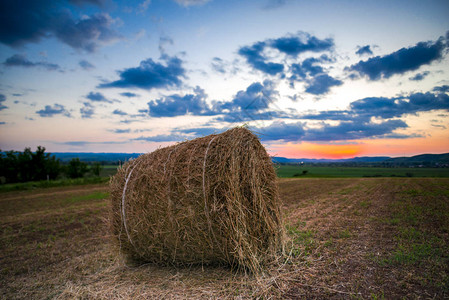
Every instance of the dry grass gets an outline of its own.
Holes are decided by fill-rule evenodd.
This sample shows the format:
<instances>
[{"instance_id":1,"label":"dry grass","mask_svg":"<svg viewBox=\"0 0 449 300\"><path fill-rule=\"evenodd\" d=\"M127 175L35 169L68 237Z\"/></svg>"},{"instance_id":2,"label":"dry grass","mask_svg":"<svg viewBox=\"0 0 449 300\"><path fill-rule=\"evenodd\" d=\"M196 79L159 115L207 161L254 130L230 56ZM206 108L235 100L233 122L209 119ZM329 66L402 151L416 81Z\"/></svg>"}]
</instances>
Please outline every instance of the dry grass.
<instances>
[{"instance_id":1,"label":"dry grass","mask_svg":"<svg viewBox=\"0 0 449 300\"><path fill-rule=\"evenodd\" d=\"M0 242L0 299L71 299L75 298L106 299L160 298L165 299L244 299L261 297L282 299L325 298L395 299L400 298L448 298L449 292L449 179L374 179L365 179L286 179L279 182L280 192L290 240L289 259L281 263L282 269L270 269L270 274L260 279L219 266L165 267L149 264L137 266L128 265L116 255L106 221L108 215L106 186L91 186L0 194L1 233Z\"/></svg>"},{"instance_id":2,"label":"dry grass","mask_svg":"<svg viewBox=\"0 0 449 300\"><path fill-rule=\"evenodd\" d=\"M271 160L258 138L246 128L234 128L223 133L208 136L181 143L145 154L124 165L111 180L112 230L117 239L120 250L133 260L169 265L188 266L198 264L204 265L217 264L247 269L255 273L261 273L265 265L280 255L283 248L284 234L276 176Z\"/></svg>"}]
</instances>

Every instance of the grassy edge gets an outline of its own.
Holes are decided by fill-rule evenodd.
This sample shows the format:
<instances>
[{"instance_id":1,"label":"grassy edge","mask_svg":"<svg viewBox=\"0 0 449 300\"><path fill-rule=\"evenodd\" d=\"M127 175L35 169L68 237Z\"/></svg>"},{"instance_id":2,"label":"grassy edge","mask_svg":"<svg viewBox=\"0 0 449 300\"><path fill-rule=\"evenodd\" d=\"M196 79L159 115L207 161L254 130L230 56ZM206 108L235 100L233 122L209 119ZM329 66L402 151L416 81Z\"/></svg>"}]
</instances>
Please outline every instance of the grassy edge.
<instances>
[{"instance_id":1,"label":"grassy edge","mask_svg":"<svg viewBox=\"0 0 449 300\"><path fill-rule=\"evenodd\" d=\"M109 177L85 177L87 178L67 179L56 180L44 181L35 181L31 182L19 183L6 184L0 185L0 193L6 192L31 190L39 188L44 188L59 187L79 185L96 184L106 183L109 181Z\"/></svg>"}]
</instances>

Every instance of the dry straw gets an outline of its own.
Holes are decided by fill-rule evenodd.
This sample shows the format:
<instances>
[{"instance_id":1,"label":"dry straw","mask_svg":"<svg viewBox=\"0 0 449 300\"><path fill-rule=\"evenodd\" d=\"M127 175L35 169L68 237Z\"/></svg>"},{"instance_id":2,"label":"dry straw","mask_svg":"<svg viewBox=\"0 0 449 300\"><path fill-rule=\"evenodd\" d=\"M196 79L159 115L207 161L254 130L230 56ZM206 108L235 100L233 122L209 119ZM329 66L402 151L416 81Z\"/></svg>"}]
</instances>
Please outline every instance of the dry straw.
<instances>
[{"instance_id":1,"label":"dry straw","mask_svg":"<svg viewBox=\"0 0 449 300\"><path fill-rule=\"evenodd\" d=\"M143 155L121 167L111 181L112 219L111 224L114 236L118 239L121 251L134 260L166 264L182 265L201 264L224 264L258 273L262 270L265 264L275 259L282 250L284 241L280 205L275 173L269 156L257 137L246 128L234 128L223 133L211 135L184 142Z\"/></svg>"}]
</instances>

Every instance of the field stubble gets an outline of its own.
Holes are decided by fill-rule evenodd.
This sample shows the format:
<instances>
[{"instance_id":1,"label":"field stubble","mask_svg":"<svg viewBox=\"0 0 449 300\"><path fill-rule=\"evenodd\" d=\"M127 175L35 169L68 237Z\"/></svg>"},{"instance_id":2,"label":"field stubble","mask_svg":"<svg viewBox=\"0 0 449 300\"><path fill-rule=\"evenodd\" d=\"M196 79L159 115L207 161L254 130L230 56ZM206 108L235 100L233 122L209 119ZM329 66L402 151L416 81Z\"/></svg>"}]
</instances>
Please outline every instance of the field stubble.
<instances>
[{"instance_id":1,"label":"field stubble","mask_svg":"<svg viewBox=\"0 0 449 300\"><path fill-rule=\"evenodd\" d=\"M221 267L195 266L188 268L162 267L151 265L130 266L118 256L108 230L107 185L95 185L45 189L0 194L0 222L1 226L0 247L0 298L12 299L51 298L65 299L80 298L108 299L115 298L248 298L262 296L268 298L353 298L374 299L407 297L414 298L449 298L449 178L394 178L302 179L280 179L279 184L289 239L288 258L283 260L278 267L272 267L265 277L256 278Z\"/></svg>"}]
</instances>

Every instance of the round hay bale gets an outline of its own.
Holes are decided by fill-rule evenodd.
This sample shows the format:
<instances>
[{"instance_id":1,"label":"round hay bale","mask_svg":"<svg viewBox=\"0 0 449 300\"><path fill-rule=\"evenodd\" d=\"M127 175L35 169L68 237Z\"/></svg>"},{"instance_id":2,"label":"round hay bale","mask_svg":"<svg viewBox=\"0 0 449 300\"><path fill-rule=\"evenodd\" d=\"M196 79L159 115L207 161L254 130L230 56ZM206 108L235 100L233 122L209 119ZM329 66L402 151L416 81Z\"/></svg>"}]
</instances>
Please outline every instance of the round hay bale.
<instances>
[{"instance_id":1,"label":"round hay bale","mask_svg":"<svg viewBox=\"0 0 449 300\"><path fill-rule=\"evenodd\" d=\"M145 154L123 165L110 182L112 210L111 224L114 236L118 239L121 251L131 258L140 261L180 265L222 263L258 272L265 263L275 258L283 246L284 234L280 210L280 204L275 173L270 157L256 136L247 129L238 127L219 134L215 134L180 143Z\"/></svg>"}]
</instances>

